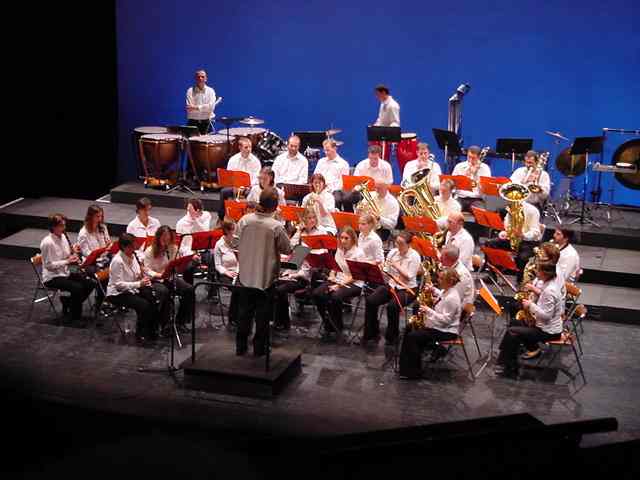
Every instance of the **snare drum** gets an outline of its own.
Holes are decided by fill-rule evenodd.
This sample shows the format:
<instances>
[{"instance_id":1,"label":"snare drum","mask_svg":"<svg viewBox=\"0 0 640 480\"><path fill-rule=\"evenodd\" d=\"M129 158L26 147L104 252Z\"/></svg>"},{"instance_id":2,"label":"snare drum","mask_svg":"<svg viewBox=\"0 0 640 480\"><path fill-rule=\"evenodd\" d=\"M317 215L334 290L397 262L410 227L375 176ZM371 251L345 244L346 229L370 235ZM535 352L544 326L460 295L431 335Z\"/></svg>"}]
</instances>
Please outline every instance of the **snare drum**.
<instances>
[{"instance_id":1,"label":"snare drum","mask_svg":"<svg viewBox=\"0 0 640 480\"><path fill-rule=\"evenodd\" d=\"M286 150L286 142L274 132L267 130L254 149L261 160L273 160L284 151Z\"/></svg>"},{"instance_id":2,"label":"snare drum","mask_svg":"<svg viewBox=\"0 0 640 480\"><path fill-rule=\"evenodd\" d=\"M237 128L229 128L228 130L230 139L232 143L232 152L239 152L238 139L241 137L247 137L251 140L254 150L263 137L267 130L263 128L255 128L239 127ZM227 136L227 129L218 130L218 134Z\"/></svg>"},{"instance_id":3,"label":"snare drum","mask_svg":"<svg viewBox=\"0 0 640 480\"><path fill-rule=\"evenodd\" d=\"M206 188L213 189L217 189L217 168L225 168L225 156L227 143L227 139L226 135L214 134L209 135L195 136L189 139L188 150L190 157L200 182L200 187L202 191Z\"/></svg>"},{"instance_id":4,"label":"snare drum","mask_svg":"<svg viewBox=\"0 0 640 480\"><path fill-rule=\"evenodd\" d=\"M168 188L169 185L175 184L178 173L180 157L180 149L182 138L180 135L161 133L145 134L140 137L139 144L139 152L144 172L145 180L145 185L156 187L164 187Z\"/></svg>"},{"instance_id":5,"label":"snare drum","mask_svg":"<svg viewBox=\"0 0 640 480\"><path fill-rule=\"evenodd\" d=\"M417 150L418 139L416 133L407 132L405 133L401 133L401 140L398 145L397 152L398 165L402 174L405 165L408 161L416 159L418 157Z\"/></svg>"}]
</instances>

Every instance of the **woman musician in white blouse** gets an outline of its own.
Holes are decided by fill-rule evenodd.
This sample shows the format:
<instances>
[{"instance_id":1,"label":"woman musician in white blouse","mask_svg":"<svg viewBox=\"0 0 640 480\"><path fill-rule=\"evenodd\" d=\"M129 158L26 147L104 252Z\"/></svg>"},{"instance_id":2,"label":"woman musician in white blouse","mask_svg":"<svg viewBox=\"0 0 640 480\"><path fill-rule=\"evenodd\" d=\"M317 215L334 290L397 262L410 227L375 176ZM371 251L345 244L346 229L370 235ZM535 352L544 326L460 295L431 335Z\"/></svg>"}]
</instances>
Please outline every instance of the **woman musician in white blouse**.
<instances>
[{"instance_id":1,"label":"woman musician in white blouse","mask_svg":"<svg viewBox=\"0 0 640 480\"><path fill-rule=\"evenodd\" d=\"M551 262L538 262L536 274L541 283L530 283L525 286L527 290L531 291L537 299L526 299L522 301L523 308L530 314L532 322L514 320L507 329L500 345L500 352L495 369L495 374L516 378L519 370L518 355L520 345L524 345L526 350L522 357L526 359L531 359L536 357L540 354L539 343L560 338L563 327L562 317L564 313L564 302L559 284L556 280L556 265Z\"/></svg>"},{"instance_id":2,"label":"woman musician in white blouse","mask_svg":"<svg viewBox=\"0 0 640 480\"><path fill-rule=\"evenodd\" d=\"M389 251L383 269L388 280L388 285L379 286L370 294L366 298L364 335L362 341L365 346L369 343L377 344L379 337L378 307L387 303L387 326L385 341L388 346L396 343L399 333L399 319L401 309L415 300L417 284L416 277L422 263L419 254L410 247L413 236L410 232L402 231L395 238L396 247Z\"/></svg>"},{"instance_id":3,"label":"woman musician in white blouse","mask_svg":"<svg viewBox=\"0 0 640 480\"><path fill-rule=\"evenodd\" d=\"M152 282L151 277L136 254L135 249L135 237L125 233L119 237L120 250L113 258L110 265L110 274L107 292L107 299L115 305L135 309L137 316L136 337L139 342L143 342L147 339L156 340L158 335L157 329L162 319L162 314L166 315L167 290Z\"/></svg>"},{"instance_id":4,"label":"woman musician in white blouse","mask_svg":"<svg viewBox=\"0 0 640 480\"><path fill-rule=\"evenodd\" d=\"M319 225L323 227L326 231L334 235L336 234L337 230L331 213L336 211L335 204L335 199L332 193L326 187L325 177L322 174L316 173L311 176L311 182L312 192L308 194L303 198L302 207L307 208L313 208L319 220Z\"/></svg>"},{"instance_id":5,"label":"woman musician in white blouse","mask_svg":"<svg viewBox=\"0 0 640 480\"><path fill-rule=\"evenodd\" d=\"M253 186L247 196L246 200L258 203L262 190L267 187L275 188L278 194L278 205L285 205L286 203L284 190L280 188L275 187L275 173L271 167L262 167L258 176L258 184Z\"/></svg>"},{"instance_id":6,"label":"woman musician in white blouse","mask_svg":"<svg viewBox=\"0 0 640 480\"><path fill-rule=\"evenodd\" d=\"M40 248L42 255L42 280L45 286L64 291L70 292L70 297L60 297L65 316L70 311L72 321L82 321L82 306L95 287L93 281L84 276L71 274L70 267L78 264L80 260L78 254L80 250L79 246L72 246L66 234L66 217L61 214L54 214L49 217L49 234L41 241Z\"/></svg>"},{"instance_id":7,"label":"woman musician in white blouse","mask_svg":"<svg viewBox=\"0 0 640 480\"><path fill-rule=\"evenodd\" d=\"M436 348L436 342L455 339L459 332L459 325L462 308L459 293L456 286L460 279L458 273L452 268L446 268L438 273L438 280L442 290L439 290L433 286L429 287L433 296L438 299L433 308L426 305L420 305L420 313L425 316L425 328L419 328L407 329L403 339L400 355L400 376L406 378L413 379L422 377L422 352L426 349L432 350Z\"/></svg>"},{"instance_id":8,"label":"woman musician in white blouse","mask_svg":"<svg viewBox=\"0 0 640 480\"><path fill-rule=\"evenodd\" d=\"M365 257L365 261L381 265L384 261L384 256L382 240L375 230L378 219L373 215L369 213L365 213L359 217L358 226L359 232L358 241L358 245L364 253Z\"/></svg>"},{"instance_id":9,"label":"woman musician in white blouse","mask_svg":"<svg viewBox=\"0 0 640 480\"><path fill-rule=\"evenodd\" d=\"M195 301L194 287L178 276L163 280L163 273L169 263L178 257L178 249L176 243L176 233L168 226L162 226L156 231L152 244L144 251L144 265L156 288L160 290L167 289L162 295L169 295L175 281L176 294L180 297L180 305L176 317L176 328L182 333L188 333L188 325L192 318ZM167 322L168 318L163 317L162 333L166 335L170 334L171 325Z\"/></svg>"},{"instance_id":10,"label":"woman musician in white blouse","mask_svg":"<svg viewBox=\"0 0 640 480\"><path fill-rule=\"evenodd\" d=\"M345 226L338 236L338 248L335 255L335 261L342 271L338 272L330 271L328 281L313 290L312 295L315 304L322 319L325 333L325 339L330 339L333 335L342 331L343 327L342 308L343 302L360 294L365 282L353 279L346 260L364 261L364 253L357 245L357 235L351 226Z\"/></svg>"},{"instance_id":11,"label":"woman musician in white blouse","mask_svg":"<svg viewBox=\"0 0 640 480\"><path fill-rule=\"evenodd\" d=\"M214 265L218 282L228 285L235 284L239 269L239 264L236 252L237 238L235 237L236 225L234 221L226 218L222 223L223 236L217 241L213 251L214 261ZM237 291L233 290L231 294L228 317L230 324L235 325L237 321L238 309L239 308Z\"/></svg>"},{"instance_id":12,"label":"woman musician in white blouse","mask_svg":"<svg viewBox=\"0 0 640 480\"><path fill-rule=\"evenodd\" d=\"M183 236L180 243L180 256L186 256L195 253L192 249L193 240L191 234L198 232L210 231L211 214L203 209L203 205L201 200L197 198L191 198L187 200L186 213L176 224L176 232ZM196 270L201 259L199 255L195 254L192 261L183 274L184 279L188 284L193 284L194 276ZM204 258L205 264L211 258Z\"/></svg>"},{"instance_id":13,"label":"woman musician in white blouse","mask_svg":"<svg viewBox=\"0 0 640 480\"><path fill-rule=\"evenodd\" d=\"M87 210L83 226L80 231L77 239L81 252L83 258L86 259L94 251L101 248L109 247L112 243L107 227L104 221L104 211L99 205L90 205ZM85 270L91 277L95 275L101 286L97 292L97 300L98 306L102 302L108 282L108 266L110 262L110 255L106 252L96 259L95 265L87 266Z\"/></svg>"}]
</instances>

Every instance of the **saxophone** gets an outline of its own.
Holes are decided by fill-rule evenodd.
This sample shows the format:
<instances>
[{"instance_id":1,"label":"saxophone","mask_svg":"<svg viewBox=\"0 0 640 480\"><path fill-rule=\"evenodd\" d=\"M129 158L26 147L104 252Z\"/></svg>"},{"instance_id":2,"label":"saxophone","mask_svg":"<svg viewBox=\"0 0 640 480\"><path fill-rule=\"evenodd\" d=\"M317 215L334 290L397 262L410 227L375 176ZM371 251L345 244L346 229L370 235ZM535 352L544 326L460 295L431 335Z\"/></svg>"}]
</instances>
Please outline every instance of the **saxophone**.
<instances>
[{"instance_id":1,"label":"saxophone","mask_svg":"<svg viewBox=\"0 0 640 480\"><path fill-rule=\"evenodd\" d=\"M422 262L422 267L424 272L416 300L419 306L427 306L431 308L435 305L435 300L431 292L432 280L432 274L437 277L437 273L439 269L439 265L434 262L431 258L428 258ZM418 311L418 313L410 316L407 321L407 327L413 330L426 329L426 316L424 312Z\"/></svg>"},{"instance_id":2,"label":"saxophone","mask_svg":"<svg viewBox=\"0 0 640 480\"><path fill-rule=\"evenodd\" d=\"M541 249L537 247L534 250L534 255L530 257L524 268L522 280L517 291L514 296L514 299L519 302L526 299L528 300L532 300L533 293L525 289L525 285L532 282L536 277L536 272L537 268L536 263L540 256ZM515 318L519 321L523 322L528 325L535 325L535 319L529 310L521 309L517 311Z\"/></svg>"},{"instance_id":3,"label":"saxophone","mask_svg":"<svg viewBox=\"0 0 640 480\"><path fill-rule=\"evenodd\" d=\"M510 216L510 222L509 227L505 230L509 239L512 251L517 251L522 239L515 233L521 232L524 225L525 218L524 211L522 204L528 197L530 193L527 187L518 183L511 182L505 184L500 188L499 193L502 198L509 202L509 204L506 209Z\"/></svg>"}]
</instances>

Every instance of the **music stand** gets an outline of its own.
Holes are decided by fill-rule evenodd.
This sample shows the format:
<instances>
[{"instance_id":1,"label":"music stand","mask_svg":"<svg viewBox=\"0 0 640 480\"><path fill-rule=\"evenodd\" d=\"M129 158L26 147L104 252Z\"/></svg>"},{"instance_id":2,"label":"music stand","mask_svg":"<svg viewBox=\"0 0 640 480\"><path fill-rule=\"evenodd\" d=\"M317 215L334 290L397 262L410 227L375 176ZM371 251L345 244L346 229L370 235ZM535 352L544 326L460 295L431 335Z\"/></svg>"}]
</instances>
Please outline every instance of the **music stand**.
<instances>
[{"instance_id":1,"label":"music stand","mask_svg":"<svg viewBox=\"0 0 640 480\"><path fill-rule=\"evenodd\" d=\"M493 313L491 323L491 337L490 348L487 354L485 362L481 366L476 374L477 378L494 358L495 332L495 325L496 319L504 314L505 310L487 287L482 279L479 279L481 287L479 291L480 296L490 308Z\"/></svg>"},{"instance_id":2,"label":"music stand","mask_svg":"<svg viewBox=\"0 0 640 480\"><path fill-rule=\"evenodd\" d=\"M285 200L290 198L299 200L309 193L311 192L311 186L308 184L290 184L286 183L282 185L285 193Z\"/></svg>"},{"instance_id":3,"label":"music stand","mask_svg":"<svg viewBox=\"0 0 640 480\"><path fill-rule=\"evenodd\" d=\"M402 216L406 231L417 233L426 233L430 235L434 235L439 232L439 228L436 221L426 216Z\"/></svg>"},{"instance_id":4,"label":"music stand","mask_svg":"<svg viewBox=\"0 0 640 480\"><path fill-rule=\"evenodd\" d=\"M182 136L180 158L177 181L173 187L165 191L165 193L169 193L175 190L185 191L195 196L195 192L188 187L186 177L186 161L184 157L184 152L186 151L185 144L191 137L200 135L199 127L186 125L175 125L173 126L168 126L167 129L170 133L176 134ZM196 170L191 155L186 156L191 164L192 170L196 176Z\"/></svg>"},{"instance_id":5,"label":"music stand","mask_svg":"<svg viewBox=\"0 0 640 480\"><path fill-rule=\"evenodd\" d=\"M333 219L337 230L340 231L344 226L348 225L352 227L356 231L358 231L358 227L359 217L357 214L348 212L341 212L337 211L331 213Z\"/></svg>"},{"instance_id":6,"label":"music stand","mask_svg":"<svg viewBox=\"0 0 640 480\"><path fill-rule=\"evenodd\" d=\"M371 126L367 126L367 139L369 142L373 142L377 141L382 143L382 153L381 158L385 159L386 142L399 143L401 140L401 131L400 127Z\"/></svg>"},{"instance_id":7,"label":"music stand","mask_svg":"<svg viewBox=\"0 0 640 480\"><path fill-rule=\"evenodd\" d=\"M302 131L298 132L294 132L293 135L300 137L300 146L299 151L304 152L307 148L322 149L322 143L328 138L325 131Z\"/></svg>"},{"instance_id":8,"label":"music stand","mask_svg":"<svg viewBox=\"0 0 640 480\"><path fill-rule=\"evenodd\" d=\"M524 155L527 151L532 150L533 144L533 139L532 139L499 138L496 143L496 153L501 154L506 154L511 156L512 164L512 173L515 169L515 161L516 155Z\"/></svg>"},{"instance_id":9,"label":"music stand","mask_svg":"<svg viewBox=\"0 0 640 480\"><path fill-rule=\"evenodd\" d=\"M337 250L337 238L331 235L306 235L301 237L301 241L305 244L309 246L313 250L322 250L333 251Z\"/></svg>"},{"instance_id":10,"label":"music stand","mask_svg":"<svg viewBox=\"0 0 640 480\"><path fill-rule=\"evenodd\" d=\"M449 155L451 152L452 156L458 157L462 155L462 152L459 139L455 132L434 128L432 128L433 135L440 149L444 151L445 162L450 166ZM451 171L450 167L448 170Z\"/></svg>"},{"instance_id":11,"label":"music stand","mask_svg":"<svg viewBox=\"0 0 640 480\"><path fill-rule=\"evenodd\" d=\"M379 266L368 262L361 262L349 260L346 260L351 275L355 280L364 281L365 283L362 289L363 293L367 285L386 285ZM364 322L359 329L354 333L350 334L348 340L348 344L352 344L355 338L359 336L360 332L364 327ZM357 307L353 314L352 321L350 327L350 332L353 332L353 324L357 315Z\"/></svg>"},{"instance_id":12,"label":"music stand","mask_svg":"<svg viewBox=\"0 0 640 480\"><path fill-rule=\"evenodd\" d=\"M584 177L583 182L583 193L582 198L581 213L579 217L567 223L569 225L579 222L582 226L586 221L599 229L599 225L591 219L586 217L586 194L588 186L589 166L589 154L597 154L602 153L603 147L603 136L597 136L595 137L577 137L574 142L570 152L571 156L584 154L586 156Z\"/></svg>"}]
</instances>

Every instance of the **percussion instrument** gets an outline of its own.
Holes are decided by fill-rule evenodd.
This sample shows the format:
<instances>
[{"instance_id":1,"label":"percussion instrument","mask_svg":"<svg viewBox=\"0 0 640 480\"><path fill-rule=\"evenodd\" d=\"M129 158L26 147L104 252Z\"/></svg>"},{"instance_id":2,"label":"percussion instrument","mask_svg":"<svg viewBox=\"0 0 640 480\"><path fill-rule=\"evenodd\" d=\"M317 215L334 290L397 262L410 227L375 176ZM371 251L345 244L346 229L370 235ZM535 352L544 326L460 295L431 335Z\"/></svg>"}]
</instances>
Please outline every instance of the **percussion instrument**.
<instances>
[{"instance_id":1,"label":"percussion instrument","mask_svg":"<svg viewBox=\"0 0 640 480\"><path fill-rule=\"evenodd\" d=\"M261 160L265 160L274 159L287 149L285 141L273 131L266 131L260 139L254 149L256 153Z\"/></svg>"},{"instance_id":2,"label":"percussion instrument","mask_svg":"<svg viewBox=\"0 0 640 480\"><path fill-rule=\"evenodd\" d=\"M617 171L615 174L616 179L626 187L636 190L640 190L640 139L634 139L620 145L616 150L613 156L612 162L614 165L627 164L631 167L631 171L627 172Z\"/></svg>"},{"instance_id":3,"label":"percussion instrument","mask_svg":"<svg viewBox=\"0 0 640 480\"><path fill-rule=\"evenodd\" d=\"M586 166L586 154L572 155L570 153L572 147L566 147L560 152L555 161L557 169L564 175L568 177L575 177L585 172Z\"/></svg>"},{"instance_id":4,"label":"percussion instrument","mask_svg":"<svg viewBox=\"0 0 640 480\"><path fill-rule=\"evenodd\" d=\"M217 189L217 168L226 168L225 156L227 144L225 135L215 134L208 135L197 136L189 138L188 152L200 183L201 192L205 189Z\"/></svg>"},{"instance_id":5,"label":"percussion instrument","mask_svg":"<svg viewBox=\"0 0 640 480\"><path fill-rule=\"evenodd\" d=\"M158 187L163 187L167 188L171 185L175 184L178 174L180 158L180 150L182 146L183 138L181 135L161 133L156 133L152 134L145 134L140 137L139 144L139 152L143 168L145 180L145 186Z\"/></svg>"},{"instance_id":6,"label":"percussion instrument","mask_svg":"<svg viewBox=\"0 0 640 480\"><path fill-rule=\"evenodd\" d=\"M250 116L239 121L239 123L241 123L247 125L255 126L258 125L263 124L266 122L264 120Z\"/></svg>"},{"instance_id":7,"label":"percussion instrument","mask_svg":"<svg viewBox=\"0 0 640 480\"><path fill-rule=\"evenodd\" d=\"M418 142L417 133L407 132L405 133L401 133L401 140L398 146L397 152L397 156L400 172L403 172L405 164L409 161L418 158L417 150L417 146Z\"/></svg>"},{"instance_id":8,"label":"percussion instrument","mask_svg":"<svg viewBox=\"0 0 640 480\"><path fill-rule=\"evenodd\" d=\"M153 126L142 126L134 129L131 133L131 137L133 144L134 152L135 150L134 156L137 157L138 165L142 165L142 159L140 154L139 143L140 138L144 135L149 134L160 134L169 133L167 127Z\"/></svg>"},{"instance_id":9,"label":"percussion instrument","mask_svg":"<svg viewBox=\"0 0 640 480\"><path fill-rule=\"evenodd\" d=\"M227 129L230 138L231 146L231 152L235 153L239 152L238 138L242 137L246 137L251 140L253 149L255 149L267 130L263 128L256 128L237 127L233 128L219 130L217 133L221 135L227 136Z\"/></svg>"}]
</instances>

